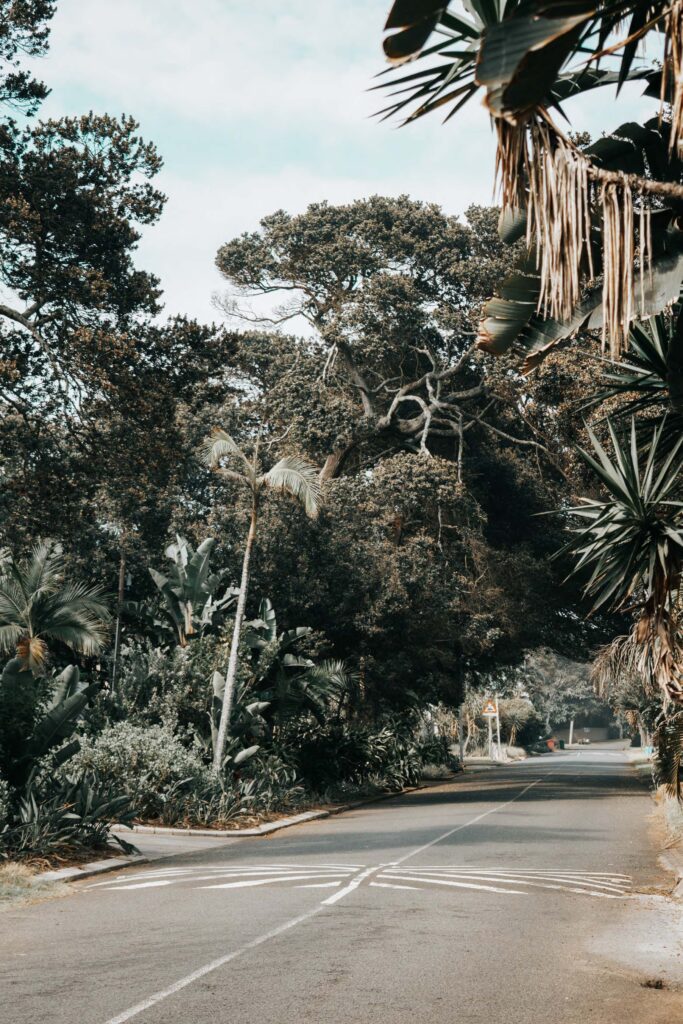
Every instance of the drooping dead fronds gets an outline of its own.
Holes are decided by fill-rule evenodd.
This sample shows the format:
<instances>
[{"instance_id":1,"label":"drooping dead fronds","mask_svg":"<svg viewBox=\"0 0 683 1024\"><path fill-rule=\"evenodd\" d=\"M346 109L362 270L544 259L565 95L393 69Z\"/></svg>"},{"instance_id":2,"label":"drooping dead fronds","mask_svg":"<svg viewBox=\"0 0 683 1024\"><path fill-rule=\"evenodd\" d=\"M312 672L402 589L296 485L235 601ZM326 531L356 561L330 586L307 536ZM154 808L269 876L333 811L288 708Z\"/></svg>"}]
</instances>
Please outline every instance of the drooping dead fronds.
<instances>
[{"instance_id":1,"label":"drooping dead fronds","mask_svg":"<svg viewBox=\"0 0 683 1024\"><path fill-rule=\"evenodd\" d=\"M497 170L503 209L527 208L527 246L536 251L541 284L537 311L562 322L568 321L581 298L583 285L597 275L594 263L595 226L602 225L603 331L603 345L609 344L610 356L617 359L625 345L631 320L644 308L644 278L650 259L650 209L648 195L654 191L652 182L619 172L607 171L595 166L553 123L544 111L514 124L498 118L496 125L498 139ZM636 256L639 264L640 288L635 285ZM640 199L636 211L635 198Z\"/></svg>"},{"instance_id":2,"label":"drooping dead fronds","mask_svg":"<svg viewBox=\"0 0 683 1024\"><path fill-rule=\"evenodd\" d=\"M666 612L653 615L647 607L629 634L617 637L599 650L591 670L591 678L596 694L606 700L614 684L626 677L637 678L646 696L651 696L658 692L663 696L665 706L670 703L683 705L683 638L680 633L680 624L673 614Z\"/></svg>"},{"instance_id":3,"label":"drooping dead fronds","mask_svg":"<svg viewBox=\"0 0 683 1024\"><path fill-rule=\"evenodd\" d=\"M675 615L664 607L656 607L653 602L648 602L634 630L636 641L640 646L641 651L638 666L643 678L651 679L663 694L665 708L670 701L679 705L683 704L683 649L681 643L680 624Z\"/></svg>"},{"instance_id":4,"label":"drooping dead fronds","mask_svg":"<svg viewBox=\"0 0 683 1024\"><path fill-rule=\"evenodd\" d=\"M640 678L639 663L641 651L635 639L635 635L633 631L628 634L618 636L612 641L601 648L595 658L591 668L591 681L596 695L603 699L607 699L615 683L624 676ZM645 686L645 680L641 681Z\"/></svg>"},{"instance_id":5,"label":"drooping dead fronds","mask_svg":"<svg viewBox=\"0 0 683 1024\"><path fill-rule=\"evenodd\" d=\"M662 76L662 104L667 94L669 85L671 83L671 118L670 151L675 151L680 155L683 144L683 0L674 0L669 11L665 32L665 47Z\"/></svg>"},{"instance_id":6,"label":"drooping dead fronds","mask_svg":"<svg viewBox=\"0 0 683 1024\"><path fill-rule=\"evenodd\" d=\"M603 184L600 190L600 199L602 207L603 277L603 324L602 328L603 348L608 338L611 357L617 359L625 345L631 320L634 314L634 253L633 198L630 186L626 182L620 187L613 183Z\"/></svg>"}]
</instances>

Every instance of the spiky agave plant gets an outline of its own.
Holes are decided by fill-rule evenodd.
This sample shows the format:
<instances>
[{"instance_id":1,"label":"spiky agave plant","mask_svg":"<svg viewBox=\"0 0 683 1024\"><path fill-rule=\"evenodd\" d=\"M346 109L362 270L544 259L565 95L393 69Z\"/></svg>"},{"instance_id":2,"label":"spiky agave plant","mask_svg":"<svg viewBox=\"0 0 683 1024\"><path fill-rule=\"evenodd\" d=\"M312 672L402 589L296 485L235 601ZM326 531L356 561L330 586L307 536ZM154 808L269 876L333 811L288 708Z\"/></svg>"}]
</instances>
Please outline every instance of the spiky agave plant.
<instances>
[{"instance_id":1,"label":"spiky agave plant","mask_svg":"<svg viewBox=\"0 0 683 1024\"><path fill-rule=\"evenodd\" d=\"M639 616L632 637L640 653L640 669L660 686L666 701L683 702L683 666L678 638L679 624L678 606L683 562L683 502L673 499L672 495L680 484L682 463L679 454L683 441L683 436L660 458L661 439L666 420L655 427L650 445L641 457L635 423L632 419L629 443L623 447L611 421L608 426L615 457L610 458L591 430L589 434L596 457L580 449L580 454L610 494L604 501L582 498L582 504L567 511L583 523L572 530L574 535L564 550L572 551L577 558L572 574L590 572L583 591L594 600L593 609L604 607L638 610Z\"/></svg>"},{"instance_id":2,"label":"spiky agave plant","mask_svg":"<svg viewBox=\"0 0 683 1024\"><path fill-rule=\"evenodd\" d=\"M235 688L239 644L247 597L252 549L256 538L260 504L265 493L269 491L289 495L302 506L309 517L316 517L322 504L322 493L318 469L299 456L286 456L264 473L260 463L257 443L252 458L248 457L229 434L217 427L202 443L199 454L201 461L224 478L234 482L248 491L251 499L250 523L245 545L241 578L228 666L226 674L219 725L213 756L214 771L220 771L229 727Z\"/></svg>"},{"instance_id":3,"label":"spiky agave plant","mask_svg":"<svg viewBox=\"0 0 683 1024\"><path fill-rule=\"evenodd\" d=\"M28 558L16 561L7 553L0 565L0 651L14 651L24 665L37 673L44 670L50 642L61 642L77 652L87 655L97 654L105 643L111 617L102 588L68 580L68 570L61 545L48 540L37 542Z\"/></svg>"}]
</instances>

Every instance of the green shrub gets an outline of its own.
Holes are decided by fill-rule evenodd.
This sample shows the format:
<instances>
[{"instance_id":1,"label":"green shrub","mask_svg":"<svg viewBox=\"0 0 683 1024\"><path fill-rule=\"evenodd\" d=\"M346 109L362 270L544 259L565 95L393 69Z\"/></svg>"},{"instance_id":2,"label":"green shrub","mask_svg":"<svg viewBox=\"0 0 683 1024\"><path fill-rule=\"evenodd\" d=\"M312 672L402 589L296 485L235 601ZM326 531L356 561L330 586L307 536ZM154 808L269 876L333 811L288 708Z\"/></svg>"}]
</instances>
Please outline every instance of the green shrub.
<instances>
[{"instance_id":1,"label":"green shrub","mask_svg":"<svg viewBox=\"0 0 683 1024\"><path fill-rule=\"evenodd\" d=\"M120 722L107 728L96 738L83 741L81 749L68 764L69 774L75 771L95 771L130 796L138 814L143 817L155 818L163 813L166 801L172 796L176 798L183 787L197 789L206 785L209 774L199 755L186 747L167 725L140 726L125 722Z\"/></svg>"},{"instance_id":2,"label":"green shrub","mask_svg":"<svg viewBox=\"0 0 683 1024\"><path fill-rule=\"evenodd\" d=\"M239 787L245 809L253 813L267 813L293 806L303 796L304 790L298 780L296 767L278 752L260 753L249 762L239 781Z\"/></svg>"},{"instance_id":3,"label":"green shrub","mask_svg":"<svg viewBox=\"0 0 683 1024\"><path fill-rule=\"evenodd\" d=\"M391 720L379 730L348 723L335 723L322 728L301 727L293 745L293 758L301 776L312 790L323 790L341 783L362 784L369 781L383 788L400 789L419 780L422 760L411 735L395 721Z\"/></svg>"}]
</instances>

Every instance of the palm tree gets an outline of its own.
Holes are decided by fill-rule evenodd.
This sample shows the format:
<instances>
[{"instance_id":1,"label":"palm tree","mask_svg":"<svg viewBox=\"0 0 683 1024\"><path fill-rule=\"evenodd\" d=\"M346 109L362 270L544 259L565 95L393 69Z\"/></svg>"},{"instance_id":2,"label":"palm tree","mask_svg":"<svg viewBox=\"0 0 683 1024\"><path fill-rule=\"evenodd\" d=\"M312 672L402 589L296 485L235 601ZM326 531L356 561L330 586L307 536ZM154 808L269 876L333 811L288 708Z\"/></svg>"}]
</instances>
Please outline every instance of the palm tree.
<instances>
[{"instance_id":1,"label":"palm tree","mask_svg":"<svg viewBox=\"0 0 683 1024\"><path fill-rule=\"evenodd\" d=\"M25 666L37 673L43 669L48 653L48 640L63 643L78 653L93 655L101 650L107 637L110 614L101 588L67 580L67 569L61 545L50 541L38 541L28 558L17 562L6 552L0 563L0 650L7 652L14 650Z\"/></svg>"},{"instance_id":2,"label":"palm tree","mask_svg":"<svg viewBox=\"0 0 683 1024\"><path fill-rule=\"evenodd\" d=\"M301 504L309 517L314 518L320 509L322 499L319 471L305 460L295 456L284 457L267 472L263 472L259 462L257 443L251 460L224 430L217 428L204 441L200 450L200 458L205 464L225 478L236 482L248 490L251 497L250 523L245 546L236 613L217 738L214 751L214 771L220 771L227 737L234 695L239 644L248 589L251 553L256 536L260 501L266 490L288 494ZM227 460L240 468L222 465Z\"/></svg>"},{"instance_id":3,"label":"palm tree","mask_svg":"<svg viewBox=\"0 0 683 1024\"><path fill-rule=\"evenodd\" d=\"M379 86L392 88L390 104L380 113L387 117L400 114L409 122L434 110L448 111L446 121L481 91L498 138L496 169L502 193L504 240L513 241L526 234L529 259L499 287L499 294L487 307L478 338L480 348L499 355L520 338L528 351L542 358L552 346L587 324L601 328L615 358L625 346L629 324L636 316L656 314L677 296L683 280L682 240L677 219L683 192L680 157L683 150L683 5L677 0L612 0L601 3L552 4L544 0L469 0L468 4L430 0L408 4L395 0L389 15L384 50L393 66L420 57L419 69L390 76ZM568 98L601 87L621 88L628 79L645 79L647 94L669 103L670 117L641 126L630 123L586 149L564 133L553 119ZM639 45L645 38L658 60L636 61ZM586 295L586 286L600 277L601 283Z\"/></svg>"}]
</instances>

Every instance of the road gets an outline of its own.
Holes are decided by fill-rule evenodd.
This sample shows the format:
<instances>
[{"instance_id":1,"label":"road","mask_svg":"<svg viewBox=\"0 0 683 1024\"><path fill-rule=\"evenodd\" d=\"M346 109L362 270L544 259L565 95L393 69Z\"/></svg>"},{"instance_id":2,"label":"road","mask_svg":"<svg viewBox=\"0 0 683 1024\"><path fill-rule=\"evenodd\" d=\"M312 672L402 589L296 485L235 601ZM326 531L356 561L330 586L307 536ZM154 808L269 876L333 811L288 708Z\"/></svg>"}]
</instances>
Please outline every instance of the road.
<instances>
[{"instance_id":1,"label":"road","mask_svg":"<svg viewBox=\"0 0 683 1024\"><path fill-rule=\"evenodd\" d=\"M236 1024L447 1024L489 1024L493 1021L615 1024L624 1021L670 1024L683 1020L683 907L661 895L668 880L659 868L650 830L651 800L620 752L608 746L533 759L511 767L476 771L447 784L278 833L271 838L231 840L225 846L79 883L72 896L3 913L0 943L0 1024L206 1024L224 1020Z\"/></svg>"}]
</instances>

